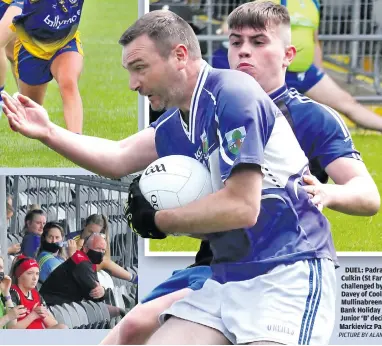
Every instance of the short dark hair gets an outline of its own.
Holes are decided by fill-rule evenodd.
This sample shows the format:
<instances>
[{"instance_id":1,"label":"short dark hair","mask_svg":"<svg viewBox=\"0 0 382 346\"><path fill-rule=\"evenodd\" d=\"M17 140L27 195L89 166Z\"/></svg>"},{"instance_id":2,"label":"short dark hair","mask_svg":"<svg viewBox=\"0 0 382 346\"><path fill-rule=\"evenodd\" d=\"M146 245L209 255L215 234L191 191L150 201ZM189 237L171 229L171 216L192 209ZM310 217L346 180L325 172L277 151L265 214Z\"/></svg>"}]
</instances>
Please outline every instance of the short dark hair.
<instances>
[{"instance_id":1,"label":"short dark hair","mask_svg":"<svg viewBox=\"0 0 382 346\"><path fill-rule=\"evenodd\" d=\"M124 47L142 35L147 35L155 44L159 53L163 58L167 58L176 44L184 44L188 50L190 57L194 59L201 58L201 52L198 40L191 26L183 19L171 11L157 10L148 13L139 18L136 22L125 31L118 42Z\"/></svg>"},{"instance_id":2,"label":"short dark hair","mask_svg":"<svg viewBox=\"0 0 382 346\"><path fill-rule=\"evenodd\" d=\"M281 24L290 26L290 18L289 13L286 7L275 3L271 1L266 1L259 0L243 4L231 12L227 19L229 29L242 29L248 27L257 30L266 30L271 25L279 25Z\"/></svg>"}]
</instances>

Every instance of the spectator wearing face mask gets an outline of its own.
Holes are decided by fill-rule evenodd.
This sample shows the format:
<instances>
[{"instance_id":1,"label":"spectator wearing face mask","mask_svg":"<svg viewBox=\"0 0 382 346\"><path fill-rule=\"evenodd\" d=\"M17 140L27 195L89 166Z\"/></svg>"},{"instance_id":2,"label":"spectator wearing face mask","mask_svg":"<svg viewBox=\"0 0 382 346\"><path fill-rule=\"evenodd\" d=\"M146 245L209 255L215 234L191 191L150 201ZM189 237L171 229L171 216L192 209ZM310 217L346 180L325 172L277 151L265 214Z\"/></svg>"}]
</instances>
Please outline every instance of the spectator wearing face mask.
<instances>
[{"instance_id":1,"label":"spectator wearing face mask","mask_svg":"<svg viewBox=\"0 0 382 346\"><path fill-rule=\"evenodd\" d=\"M48 276L60 265L65 262L68 257L66 252L66 248L63 247L64 234L64 230L60 224L56 222L49 222L44 225L42 236L41 234L41 242L40 247L37 253L37 260L39 264L40 268L40 273L39 282L44 283ZM68 242L69 247L73 247L76 251L76 242L72 240Z\"/></svg>"},{"instance_id":2,"label":"spectator wearing face mask","mask_svg":"<svg viewBox=\"0 0 382 346\"><path fill-rule=\"evenodd\" d=\"M77 242L77 249L81 249L83 245L84 239L88 237L91 233L99 233L104 234L107 244L105 255L102 262L98 264L96 268L97 272L103 270L112 276L135 283L137 283L138 279L137 275L128 271L113 261L112 262L110 251L110 239L108 221L105 215L101 214L92 214L87 218L85 222L85 226L83 230L73 233L72 233L67 236ZM76 250L71 251L69 247L69 256Z\"/></svg>"},{"instance_id":3,"label":"spectator wearing face mask","mask_svg":"<svg viewBox=\"0 0 382 346\"><path fill-rule=\"evenodd\" d=\"M54 270L46 280L39 291L48 305L61 305L65 303L78 302L82 300L91 300L98 301L103 300L105 294L105 290L99 283L96 271L96 265L102 262L107 246L105 236L99 233L94 233L85 239L82 250L77 250L72 256Z\"/></svg>"}]
</instances>

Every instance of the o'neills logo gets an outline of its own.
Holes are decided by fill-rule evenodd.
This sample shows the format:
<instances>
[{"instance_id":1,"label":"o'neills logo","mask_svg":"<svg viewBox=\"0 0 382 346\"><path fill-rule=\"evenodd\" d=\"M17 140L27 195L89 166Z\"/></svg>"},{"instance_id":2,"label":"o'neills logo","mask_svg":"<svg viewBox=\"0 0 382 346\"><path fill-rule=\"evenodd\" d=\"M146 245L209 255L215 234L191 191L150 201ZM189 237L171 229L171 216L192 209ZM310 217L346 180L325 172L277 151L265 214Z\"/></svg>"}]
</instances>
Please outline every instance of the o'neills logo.
<instances>
[{"instance_id":1,"label":"o'neills logo","mask_svg":"<svg viewBox=\"0 0 382 346\"><path fill-rule=\"evenodd\" d=\"M268 325L267 328L270 331L276 332L283 333L291 335L294 335L294 330L286 326L280 325Z\"/></svg>"},{"instance_id":2,"label":"o'neills logo","mask_svg":"<svg viewBox=\"0 0 382 346\"><path fill-rule=\"evenodd\" d=\"M50 15L46 15L48 16L44 19L44 23L46 23L49 27L59 29L61 26L71 24L77 23L76 22L79 17L81 13L81 10L78 10L77 13L70 18L64 20L60 20L60 16L58 15L57 15L52 19Z\"/></svg>"}]
</instances>

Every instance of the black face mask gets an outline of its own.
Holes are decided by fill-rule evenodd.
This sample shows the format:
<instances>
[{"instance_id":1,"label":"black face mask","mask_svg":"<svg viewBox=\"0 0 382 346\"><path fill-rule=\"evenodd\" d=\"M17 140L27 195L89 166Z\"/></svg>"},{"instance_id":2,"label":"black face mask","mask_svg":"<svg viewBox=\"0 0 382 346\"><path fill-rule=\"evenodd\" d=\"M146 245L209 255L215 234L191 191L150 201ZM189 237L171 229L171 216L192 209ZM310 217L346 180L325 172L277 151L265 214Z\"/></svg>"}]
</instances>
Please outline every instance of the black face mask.
<instances>
[{"instance_id":1,"label":"black face mask","mask_svg":"<svg viewBox=\"0 0 382 346\"><path fill-rule=\"evenodd\" d=\"M42 249L48 252L54 253L61 249L60 244L61 243L50 243L46 241L42 241L41 246L42 244Z\"/></svg>"},{"instance_id":2,"label":"black face mask","mask_svg":"<svg viewBox=\"0 0 382 346\"><path fill-rule=\"evenodd\" d=\"M100 264L103 260L104 254L101 252L89 249L87 253L87 255L92 263L95 264Z\"/></svg>"},{"instance_id":3,"label":"black face mask","mask_svg":"<svg viewBox=\"0 0 382 346\"><path fill-rule=\"evenodd\" d=\"M0 272L0 282L4 280L5 274L4 272Z\"/></svg>"}]
</instances>

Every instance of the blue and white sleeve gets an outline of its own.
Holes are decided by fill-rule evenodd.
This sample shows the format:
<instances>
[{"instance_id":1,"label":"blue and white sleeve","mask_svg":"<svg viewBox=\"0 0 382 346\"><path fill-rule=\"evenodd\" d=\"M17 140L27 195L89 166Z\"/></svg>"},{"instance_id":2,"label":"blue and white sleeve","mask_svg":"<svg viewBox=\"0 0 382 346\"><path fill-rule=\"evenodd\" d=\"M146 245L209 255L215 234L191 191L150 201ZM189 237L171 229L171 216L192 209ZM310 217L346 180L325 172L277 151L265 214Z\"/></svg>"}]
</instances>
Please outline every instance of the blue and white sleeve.
<instances>
[{"instance_id":1,"label":"blue and white sleeve","mask_svg":"<svg viewBox=\"0 0 382 346\"><path fill-rule=\"evenodd\" d=\"M320 126L320 135L315 142L314 148L312 154L312 156L317 158L321 166L325 169L325 167L335 160L341 157L354 158L352 159L361 160L360 152L356 150L349 131L341 116L334 110L327 106L323 105L316 105L312 114L313 119L317 117L317 112L321 112L320 116L324 119Z\"/></svg>"},{"instance_id":2,"label":"blue and white sleeve","mask_svg":"<svg viewBox=\"0 0 382 346\"><path fill-rule=\"evenodd\" d=\"M217 109L215 119L219 141L220 169L223 182L230 176L233 169L241 164L249 164L262 165L264 162L264 149L272 131L277 110L272 101L252 77L243 74L239 82L230 81L230 83L222 87L217 96Z\"/></svg>"}]
</instances>

